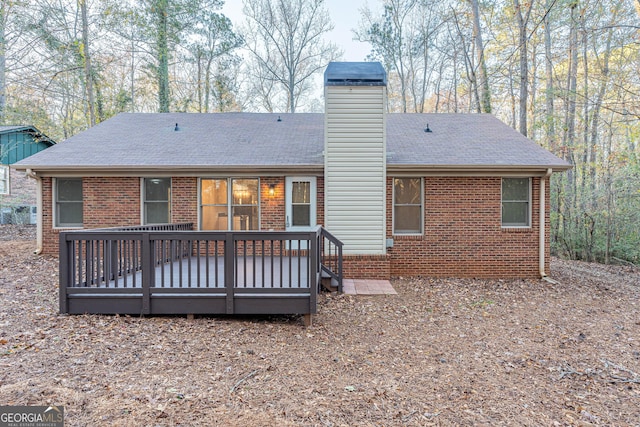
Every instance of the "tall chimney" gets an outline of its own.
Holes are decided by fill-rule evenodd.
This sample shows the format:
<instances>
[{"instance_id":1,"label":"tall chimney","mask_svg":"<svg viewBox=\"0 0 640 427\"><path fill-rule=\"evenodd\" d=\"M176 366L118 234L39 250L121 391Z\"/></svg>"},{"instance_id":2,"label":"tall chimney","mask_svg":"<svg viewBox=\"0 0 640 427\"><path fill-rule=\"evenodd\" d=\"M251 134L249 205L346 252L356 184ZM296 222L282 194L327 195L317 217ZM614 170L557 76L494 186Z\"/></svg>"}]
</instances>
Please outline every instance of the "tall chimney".
<instances>
[{"instance_id":1,"label":"tall chimney","mask_svg":"<svg viewBox=\"0 0 640 427\"><path fill-rule=\"evenodd\" d=\"M386 254L386 126L387 78L385 70L379 62L331 62L324 74L325 91L325 228L344 242L344 253L365 255Z\"/></svg>"}]
</instances>

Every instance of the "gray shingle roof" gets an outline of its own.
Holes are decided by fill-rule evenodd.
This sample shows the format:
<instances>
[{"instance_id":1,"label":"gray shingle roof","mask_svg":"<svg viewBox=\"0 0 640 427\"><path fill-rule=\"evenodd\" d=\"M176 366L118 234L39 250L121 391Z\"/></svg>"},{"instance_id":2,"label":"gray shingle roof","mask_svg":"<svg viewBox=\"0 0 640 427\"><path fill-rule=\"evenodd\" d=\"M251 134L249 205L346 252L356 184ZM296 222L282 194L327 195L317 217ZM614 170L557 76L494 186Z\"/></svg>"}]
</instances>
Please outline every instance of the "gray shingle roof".
<instances>
[{"instance_id":1,"label":"gray shingle roof","mask_svg":"<svg viewBox=\"0 0 640 427\"><path fill-rule=\"evenodd\" d=\"M496 166L549 167L563 169L568 167L567 163L505 124L490 114L389 114L387 122L387 138L388 164L414 165L487 167ZM432 132L424 132L427 125Z\"/></svg>"},{"instance_id":2,"label":"gray shingle roof","mask_svg":"<svg viewBox=\"0 0 640 427\"><path fill-rule=\"evenodd\" d=\"M165 113L152 114L138 113L123 113L16 164L18 168L45 171L80 169L132 169L173 168L183 170L209 168L252 168L293 169L303 167L323 168L324 162L324 114L299 114L222 113L214 114ZM569 165L490 115L471 114L387 114L387 146L389 167L448 167L478 169L493 167L505 168L532 167L566 169ZM428 123L433 132L425 134L424 129Z\"/></svg>"}]
</instances>

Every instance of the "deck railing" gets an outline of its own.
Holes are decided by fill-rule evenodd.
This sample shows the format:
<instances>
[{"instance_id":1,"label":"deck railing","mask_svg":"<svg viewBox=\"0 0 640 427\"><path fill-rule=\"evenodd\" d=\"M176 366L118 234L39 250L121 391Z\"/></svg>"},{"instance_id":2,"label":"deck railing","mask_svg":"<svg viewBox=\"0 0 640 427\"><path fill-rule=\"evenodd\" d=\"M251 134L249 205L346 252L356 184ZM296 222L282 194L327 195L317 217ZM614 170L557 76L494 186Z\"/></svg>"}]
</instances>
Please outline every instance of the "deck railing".
<instances>
[{"instance_id":1,"label":"deck railing","mask_svg":"<svg viewBox=\"0 0 640 427\"><path fill-rule=\"evenodd\" d=\"M193 223L166 223L164 224L158 224L138 225L130 226L112 227L104 228L92 229L89 231L189 231L193 230Z\"/></svg>"},{"instance_id":2,"label":"deck railing","mask_svg":"<svg viewBox=\"0 0 640 427\"><path fill-rule=\"evenodd\" d=\"M320 247L319 252L321 257L320 266L322 271L323 277L327 277L338 286L338 291L343 292L343 243L333 235L322 227L319 228L320 236Z\"/></svg>"},{"instance_id":3,"label":"deck railing","mask_svg":"<svg viewBox=\"0 0 640 427\"><path fill-rule=\"evenodd\" d=\"M156 314L179 313L265 313L315 313L318 288L322 274L342 283L341 243L321 227L309 232L240 231L234 232L193 231L191 224L156 225L66 232L60 233L60 311L64 313L125 313Z\"/></svg>"}]
</instances>

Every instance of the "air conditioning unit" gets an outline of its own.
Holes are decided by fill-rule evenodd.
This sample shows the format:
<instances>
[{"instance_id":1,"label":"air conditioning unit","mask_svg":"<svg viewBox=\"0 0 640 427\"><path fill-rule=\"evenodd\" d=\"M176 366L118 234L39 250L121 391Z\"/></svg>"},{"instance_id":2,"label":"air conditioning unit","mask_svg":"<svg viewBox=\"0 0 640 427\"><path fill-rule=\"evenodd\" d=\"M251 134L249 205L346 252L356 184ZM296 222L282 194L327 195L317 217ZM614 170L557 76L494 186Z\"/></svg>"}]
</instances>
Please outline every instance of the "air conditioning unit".
<instances>
[{"instance_id":1,"label":"air conditioning unit","mask_svg":"<svg viewBox=\"0 0 640 427\"><path fill-rule=\"evenodd\" d=\"M33 205L24 205L22 206L6 207L0 208L0 224L28 224L32 225L37 224L37 206Z\"/></svg>"},{"instance_id":2,"label":"air conditioning unit","mask_svg":"<svg viewBox=\"0 0 640 427\"><path fill-rule=\"evenodd\" d=\"M35 225L36 223L37 225L37 206L33 205L31 206L30 207L30 220L29 224Z\"/></svg>"},{"instance_id":3,"label":"air conditioning unit","mask_svg":"<svg viewBox=\"0 0 640 427\"><path fill-rule=\"evenodd\" d=\"M15 206L14 211L13 220L15 224L27 224L29 223L30 211L30 206Z\"/></svg>"},{"instance_id":4,"label":"air conditioning unit","mask_svg":"<svg viewBox=\"0 0 640 427\"><path fill-rule=\"evenodd\" d=\"M0 224L11 224L12 222L12 208L8 207L3 207L5 208L0 208Z\"/></svg>"}]
</instances>

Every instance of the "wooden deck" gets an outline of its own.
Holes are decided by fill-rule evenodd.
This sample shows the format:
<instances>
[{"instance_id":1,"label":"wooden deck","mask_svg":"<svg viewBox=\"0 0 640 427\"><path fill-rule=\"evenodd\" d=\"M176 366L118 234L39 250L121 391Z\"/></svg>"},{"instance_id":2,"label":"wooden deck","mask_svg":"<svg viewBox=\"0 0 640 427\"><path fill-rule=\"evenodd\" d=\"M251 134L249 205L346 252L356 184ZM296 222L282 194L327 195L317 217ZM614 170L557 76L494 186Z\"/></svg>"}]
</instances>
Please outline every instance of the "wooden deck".
<instances>
[{"instance_id":1,"label":"wooden deck","mask_svg":"<svg viewBox=\"0 0 640 427\"><path fill-rule=\"evenodd\" d=\"M74 314L90 313L105 314L312 314L317 311L317 295L322 275L342 285L342 243L321 227L311 232L214 232L192 231L182 225L168 225L119 229L87 230L60 233L60 312ZM304 250L291 250L292 246L308 248Z\"/></svg>"}]
</instances>

